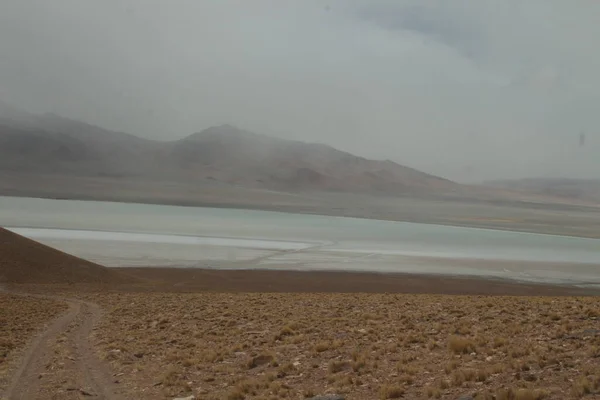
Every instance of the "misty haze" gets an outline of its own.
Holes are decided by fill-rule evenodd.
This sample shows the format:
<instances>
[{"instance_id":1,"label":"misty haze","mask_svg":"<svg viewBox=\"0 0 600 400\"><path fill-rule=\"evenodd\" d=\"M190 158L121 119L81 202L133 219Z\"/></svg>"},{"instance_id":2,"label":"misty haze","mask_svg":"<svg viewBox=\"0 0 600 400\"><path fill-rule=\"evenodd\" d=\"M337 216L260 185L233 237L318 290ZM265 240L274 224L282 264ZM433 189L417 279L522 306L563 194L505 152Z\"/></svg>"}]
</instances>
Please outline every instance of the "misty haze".
<instances>
[{"instance_id":1,"label":"misty haze","mask_svg":"<svg viewBox=\"0 0 600 400\"><path fill-rule=\"evenodd\" d=\"M0 399L301 399L324 400L415 399L484 400L597 399L600 394L600 329L600 119L600 60L594 39L599 33L600 3L555 1L229 0L1 0L0 5Z\"/></svg>"},{"instance_id":2,"label":"misty haze","mask_svg":"<svg viewBox=\"0 0 600 400\"><path fill-rule=\"evenodd\" d=\"M48 112L149 139L176 140L215 125L230 124L246 130L288 139L323 143L366 158L387 159L450 179L471 183L485 180L546 177L596 179L595 171L600 169L597 108L600 85L596 69L595 14L600 6L576 7L560 2L459 2L449 5L407 1L327 1L291 2L285 5L267 1L247 2L234 1L212 2L184 0L174 4L159 0L83 2L62 0L58 2L5 0L0 15L0 50L3 54L0 82L2 100L34 113ZM587 132L586 147L579 147L579 133Z\"/></svg>"}]
</instances>

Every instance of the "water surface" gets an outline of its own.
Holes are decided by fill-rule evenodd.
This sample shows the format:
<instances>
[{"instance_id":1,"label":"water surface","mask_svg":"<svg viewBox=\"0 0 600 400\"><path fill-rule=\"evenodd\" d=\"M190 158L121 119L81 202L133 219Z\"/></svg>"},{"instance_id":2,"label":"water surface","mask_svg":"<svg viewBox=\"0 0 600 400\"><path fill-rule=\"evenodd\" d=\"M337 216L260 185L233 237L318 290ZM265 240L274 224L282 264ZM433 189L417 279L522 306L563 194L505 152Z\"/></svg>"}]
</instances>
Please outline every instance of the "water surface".
<instances>
[{"instance_id":1,"label":"water surface","mask_svg":"<svg viewBox=\"0 0 600 400\"><path fill-rule=\"evenodd\" d=\"M149 265L226 268L280 268L354 270L480 275L549 282L600 283L600 240L560 236L399 222L260 211L85 201L0 197L0 224L24 235L77 255L113 266ZM486 263L486 260L503 261L503 265ZM475 266L467 260L481 260Z\"/></svg>"}]
</instances>

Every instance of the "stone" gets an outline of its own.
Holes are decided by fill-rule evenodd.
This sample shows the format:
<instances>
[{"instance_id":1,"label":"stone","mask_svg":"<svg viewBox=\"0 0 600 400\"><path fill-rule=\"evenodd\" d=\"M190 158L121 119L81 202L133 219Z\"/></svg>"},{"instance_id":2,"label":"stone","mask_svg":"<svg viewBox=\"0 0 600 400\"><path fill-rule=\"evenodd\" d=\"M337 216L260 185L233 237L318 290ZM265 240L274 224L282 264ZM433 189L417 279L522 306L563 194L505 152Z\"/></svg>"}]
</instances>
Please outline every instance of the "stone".
<instances>
[{"instance_id":1,"label":"stone","mask_svg":"<svg viewBox=\"0 0 600 400\"><path fill-rule=\"evenodd\" d=\"M586 337L595 336L600 336L600 330L598 329L586 329L582 332L582 336Z\"/></svg>"},{"instance_id":2,"label":"stone","mask_svg":"<svg viewBox=\"0 0 600 400\"><path fill-rule=\"evenodd\" d=\"M267 364L273 361L274 360L273 356L269 355L260 355L251 359L248 365L249 368L255 368L255 367Z\"/></svg>"},{"instance_id":3,"label":"stone","mask_svg":"<svg viewBox=\"0 0 600 400\"><path fill-rule=\"evenodd\" d=\"M197 398L193 395L192 395L185 397L180 397L172 399L174 400L194 400Z\"/></svg>"},{"instance_id":4,"label":"stone","mask_svg":"<svg viewBox=\"0 0 600 400\"><path fill-rule=\"evenodd\" d=\"M345 400L345 397L341 395L333 394L329 394L325 395L318 395L311 398L311 400Z\"/></svg>"},{"instance_id":5,"label":"stone","mask_svg":"<svg viewBox=\"0 0 600 400\"><path fill-rule=\"evenodd\" d=\"M536 375L532 373L526 373L522 375L523 380L530 382L534 382L538 379Z\"/></svg>"},{"instance_id":6,"label":"stone","mask_svg":"<svg viewBox=\"0 0 600 400\"><path fill-rule=\"evenodd\" d=\"M585 329L583 331L569 335L565 336L566 339L585 339L597 336L600 336L600 330L596 329Z\"/></svg>"},{"instance_id":7,"label":"stone","mask_svg":"<svg viewBox=\"0 0 600 400\"><path fill-rule=\"evenodd\" d=\"M92 397L90 396L95 396L95 394L93 394L93 393L82 388L80 389L79 390L80 394L84 395L82 396L87 396Z\"/></svg>"}]
</instances>

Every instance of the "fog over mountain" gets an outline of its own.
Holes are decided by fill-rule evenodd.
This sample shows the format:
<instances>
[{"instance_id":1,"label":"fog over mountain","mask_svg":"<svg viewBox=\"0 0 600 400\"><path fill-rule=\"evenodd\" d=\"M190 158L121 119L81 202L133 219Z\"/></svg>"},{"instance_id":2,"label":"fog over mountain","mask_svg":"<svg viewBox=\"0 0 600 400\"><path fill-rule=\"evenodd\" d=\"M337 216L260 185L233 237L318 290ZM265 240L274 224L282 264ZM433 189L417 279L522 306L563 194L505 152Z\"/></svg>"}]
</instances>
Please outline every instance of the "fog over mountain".
<instances>
[{"instance_id":1,"label":"fog over mountain","mask_svg":"<svg viewBox=\"0 0 600 400\"><path fill-rule=\"evenodd\" d=\"M122 182L154 181L163 183L167 189L169 183L179 183L194 187L222 185L251 189L263 189L290 192L317 192L328 191L385 195L448 194L469 190L453 182L389 161L370 160L341 151L327 145L288 140L251 132L229 125L212 127L177 140L162 141L139 138L130 134L112 131L54 114L34 114L5 105L0 105L0 172L5 180L12 181L13 190L22 190L29 186L25 181L46 177L81 178L115 178ZM55 187L51 194L56 196L71 189L74 182Z\"/></svg>"},{"instance_id":2,"label":"fog over mountain","mask_svg":"<svg viewBox=\"0 0 600 400\"><path fill-rule=\"evenodd\" d=\"M600 168L599 77L600 56L593 40L600 32L597 22L600 2L580 4L555 0L439 1L312 0L288 2L271 1L115 0L88 2L76 0L3 0L0 9L0 99L31 112L54 114L147 139L175 141L207 128L226 124L284 139L321 143L364 157L391 161L460 182L531 177L597 179Z\"/></svg>"}]
</instances>

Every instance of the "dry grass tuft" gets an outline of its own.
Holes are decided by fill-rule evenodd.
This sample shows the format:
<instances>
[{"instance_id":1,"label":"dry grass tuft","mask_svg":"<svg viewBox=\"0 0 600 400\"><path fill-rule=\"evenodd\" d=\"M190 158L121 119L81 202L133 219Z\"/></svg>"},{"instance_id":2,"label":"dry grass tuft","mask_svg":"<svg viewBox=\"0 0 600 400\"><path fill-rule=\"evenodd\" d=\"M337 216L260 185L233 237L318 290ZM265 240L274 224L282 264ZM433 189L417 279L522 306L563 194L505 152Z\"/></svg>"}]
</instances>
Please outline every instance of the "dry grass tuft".
<instances>
[{"instance_id":1,"label":"dry grass tuft","mask_svg":"<svg viewBox=\"0 0 600 400\"><path fill-rule=\"evenodd\" d=\"M467 354L475 351L475 345L473 341L465 337L459 336L451 336L448 341L448 348L456 354Z\"/></svg>"},{"instance_id":2,"label":"dry grass tuft","mask_svg":"<svg viewBox=\"0 0 600 400\"><path fill-rule=\"evenodd\" d=\"M145 387L148 398L163 398L191 390L195 397L210 400L304 398L317 394L337 392L349 399L456 399L467 392L481 400L561 400L583 396L591 399L600 384L596 355L600 340L587 332L597 328L597 320L590 317L600 306L600 298L491 297L364 294L286 294L250 293L151 294L104 293L87 297L108 311L93 336L100 352L107 353L114 349L134 347L143 357L128 357L125 351L110 360L111 366L129 380L132 387ZM166 385L154 387L154 377L163 375L169 363L175 368ZM553 313L561 316L559 321L552 320Z\"/></svg>"},{"instance_id":3,"label":"dry grass tuft","mask_svg":"<svg viewBox=\"0 0 600 400\"><path fill-rule=\"evenodd\" d=\"M380 390L380 399L384 400L389 399L397 399L403 397L406 391L404 387L397 385L385 385L387 386L383 386Z\"/></svg>"}]
</instances>

